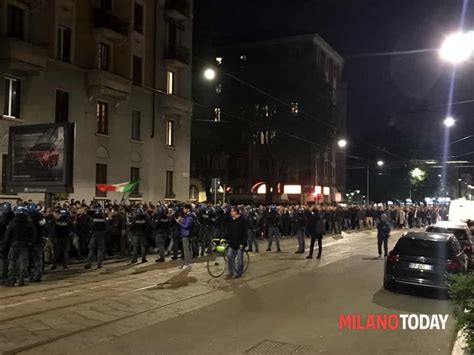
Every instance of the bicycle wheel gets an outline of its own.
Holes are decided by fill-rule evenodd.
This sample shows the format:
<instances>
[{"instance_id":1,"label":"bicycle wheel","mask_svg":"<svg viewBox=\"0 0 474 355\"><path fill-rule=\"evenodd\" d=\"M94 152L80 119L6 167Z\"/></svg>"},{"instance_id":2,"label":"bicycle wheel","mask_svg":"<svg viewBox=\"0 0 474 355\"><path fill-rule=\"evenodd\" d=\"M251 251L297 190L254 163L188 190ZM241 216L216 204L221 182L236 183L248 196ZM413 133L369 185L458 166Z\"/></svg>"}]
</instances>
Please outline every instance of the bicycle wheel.
<instances>
[{"instance_id":1,"label":"bicycle wheel","mask_svg":"<svg viewBox=\"0 0 474 355\"><path fill-rule=\"evenodd\" d=\"M243 253L243 266L242 273L245 273L247 270L249 266L250 261L249 254L247 250L244 250ZM239 268L238 257L236 260L234 270L235 268L235 273L238 273Z\"/></svg>"},{"instance_id":2,"label":"bicycle wheel","mask_svg":"<svg viewBox=\"0 0 474 355\"><path fill-rule=\"evenodd\" d=\"M225 271L227 263L227 258L225 254L220 254L216 253L212 255L211 255L207 262L207 268L209 275L215 278L217 278L223 275Z\"/></svg>"}]
</instances>

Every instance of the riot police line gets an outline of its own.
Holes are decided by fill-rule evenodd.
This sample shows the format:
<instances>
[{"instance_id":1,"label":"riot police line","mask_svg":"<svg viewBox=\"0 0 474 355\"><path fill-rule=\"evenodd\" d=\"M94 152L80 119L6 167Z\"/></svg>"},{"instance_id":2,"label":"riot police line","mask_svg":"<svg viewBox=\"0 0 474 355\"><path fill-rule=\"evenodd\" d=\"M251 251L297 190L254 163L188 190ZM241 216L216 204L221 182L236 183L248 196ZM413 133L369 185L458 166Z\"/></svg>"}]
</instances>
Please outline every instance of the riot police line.
<instances>
[{"instance_id":1,"label":"riot police line","mask_svg":"<svg viewBox=\"0 0 474 355\"><path fill-rule=\"evenodd\" d=\"M28 282L41 282L47 263L52 271L61 266L66 270L73 259L84 260L84 269L91 269L93 264L100 269L106 258L116 255L130 258L131 263L147 262L148 253L156 253L156 262L165 262L167 258L174 260L184 257L188 247L193 259L211 253L211 239L226 237L226 227L231 220L230 207L226 204L214 206L204 204L192 205L186 215L192 220L186 237L182 239L183 229L180 221L185 217L185 205L178 203L137 204L133 205L93 201L89 204L72 202L53 208L45 208L34 203L19 203L14 207L8 203L0 204L0 282L8 286L24 285ZM267 251L281 251L280 238L296 236L297 242L296 254L303 254L305 250L305 237L311 237L311 246L308 258L312 258L314 243L318 242L318 258L321 257L323 235L328 233L339 234L343 229L360 228L363 216L367 228L373 228L372 219L377 219L382 210L353 208L343 208L335 206L309 206L262 205L257 206L239 206L242 215L246 218L248 231L247 246L249 251L260 252L261 240L267 240ZM183 239L186 243L183 249Z\"/></svg>"}]
</instances>

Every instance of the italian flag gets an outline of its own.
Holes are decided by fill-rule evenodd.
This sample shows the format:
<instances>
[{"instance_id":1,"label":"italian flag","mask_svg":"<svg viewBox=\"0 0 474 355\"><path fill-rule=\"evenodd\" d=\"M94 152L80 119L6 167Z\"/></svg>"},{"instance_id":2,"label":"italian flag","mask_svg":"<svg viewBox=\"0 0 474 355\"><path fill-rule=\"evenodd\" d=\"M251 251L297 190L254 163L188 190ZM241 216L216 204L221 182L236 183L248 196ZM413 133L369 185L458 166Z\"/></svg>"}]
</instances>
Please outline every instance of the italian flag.
<instances>
[{"instance_id":1,"label":"italian flag","mask_svg":"<svg viewBox=\"0 0 474 355\"><path fill-rule=\"evenodd\" d=\"M135 187L138 183L138 179L137 181L121 183L119 184L97 184L97 189L103 192L109 192L107 191L114 192L120 192L124 193L131 192Z\"/></svg>"}]
</instances>

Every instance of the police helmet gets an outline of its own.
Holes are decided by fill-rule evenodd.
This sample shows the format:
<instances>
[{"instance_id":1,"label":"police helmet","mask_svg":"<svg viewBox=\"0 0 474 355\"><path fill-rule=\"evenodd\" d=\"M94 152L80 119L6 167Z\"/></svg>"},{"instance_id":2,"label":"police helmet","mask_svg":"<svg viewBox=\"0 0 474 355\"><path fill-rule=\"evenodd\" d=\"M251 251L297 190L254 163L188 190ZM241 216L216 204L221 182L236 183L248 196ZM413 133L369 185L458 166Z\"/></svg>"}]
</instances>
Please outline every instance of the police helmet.
<instances>
[{"instance_id":1,"label":"police helmet","mask_svg":"<svg viewBox=\"0 0 474 355\"><path fill-rule=\"evenodd\" d=\"M304 208L300 207L298 210L298 213L304 213L305 209L304 211Z\"/></svg>"},{"instance_id":2,"label":"police helmet","mask_svg":"<svg viewBox=\"0 0 474 355\"><path fill-rule=\"evenodd\" d=\"M41 207L34 203L31 203L27 206L28 212L31 216L35 216L39 214L41 210Z\"/></svg>"},{"instance_id":3,"label":"police helmet","mask_svg":"<svg viewBox=\"0 0 474 355\"><path fill-rule=\"evenodd\" d=\"M7 202L5 202L0 204L0 214L12 213L12 207L11 203Z\"/></svg>"},{"instance_id":4,"label":"police helmet","mask_svg":"<svg viewBox=\"0 0 474 355\"><path fill-rule=\"evenodd\" d=\"M138 208L137 210L136 208L135 215L136 216L144 216L146 214L144 209L142 208Z\"/></svg>"},{"instance_id":5,"label":"police helmet","mask_svg":"<svg viewBox=\"0 0 474 355\"><path fill-rule=\"evenodd\" d=\"M270 206L270 210L273 211L275 211L277 208L277 206L273 204Z\"/></svg>"},{"instance_id":6,"label":"police helmet","mask_svg":"<svg viewBox=\"0 0 474 355\"><path fill-rule=\"evenodd\" d=\"M68 210L63 208L59 210L59 216L61 219L65 219L69 218L70 215Z\"/></svg>"},{"instance_id":7,"label":"police helmet","mask_svg":"<svg viewBox=\"0 0 474 355\"><path fill-rule=\"evenodd\" d=\"M16 207L14 212L16 216L17 215L26 215L28 214L28 210L26 206L22 205L20 205Z\"/></svg>"},{"instance_id":8,"label":"police helmet","mask_svg":"<svg viewBox=\"0 0 474 355\"><path fill-rule=\"evenodd\" d=\"M97 217L103 217L103 209L99 207L95 209L94 210L94 216Z\"/></svg>"}]
</instances>

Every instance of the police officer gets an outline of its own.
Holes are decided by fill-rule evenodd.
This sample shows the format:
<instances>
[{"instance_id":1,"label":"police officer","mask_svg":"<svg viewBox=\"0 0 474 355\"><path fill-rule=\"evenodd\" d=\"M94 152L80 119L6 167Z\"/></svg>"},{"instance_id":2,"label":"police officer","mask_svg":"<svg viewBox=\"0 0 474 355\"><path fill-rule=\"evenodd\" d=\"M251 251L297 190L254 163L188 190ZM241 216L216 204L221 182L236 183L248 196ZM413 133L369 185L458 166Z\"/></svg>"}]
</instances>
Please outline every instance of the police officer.
<instances>
[{"instance_id":1,"label":"police officer","mask_svg":"<svg viewBox=\"0 0 474 355\"><path fill-rule=\"evenodd\" d=\"M180 235L180 231L181 229L179 225L176 221L177 219L183 215L182 209L178 208L179 207L174 207L174 208L171 212L170 216L171 230L171 241L172 245L173 255L172 259L174 260L178 259L178 251L183 249L182 248L182 241Z\"/></svg>"},{"instance_id":2,"label":"police officer","mask_svg":"<svg viewBox=\"0 0 474 355\"><path fill-rule=\"evenodd\" d=\"M34 265L32 273L31 281L36 282L41 282L42 275L43 271L43 252L46 239L46 230L45 226L46 222L41 212L41 208L37 205L33 203L28 205L28 212L32 223L35 230L35 238L32 246L30 252L31 258Z\"/></svg>"},{"instance_id":3,"label":"police officer","mask_svg":"<svg viewBox=\"0 0 474 355\"><path fill-rule=\"evenodd\" d=\"M16 206L14 219L11 221L7 227L5 238L5 243L8 249L9 247L8 262L8 277L6 285L12 287L18 281L19 286L24 286L28 271L29 251L35 240L36 236L35 229L28 218L28 211L25 205Z\"/></svg>"},{"instance_id":4,"label":"police officer","mask_svg":"<svg viewBox=\"0 0 474 355\"><path fill-rule=\"evenodd\" d=\"M280 245L279 235L280 225L280 219L278 214L276 205L271 205L270 207L270 211L267 216L268 234L268 246L267 251L271 251L271 249L273 240L274 238L277 246L277 252L281 252Z\"/></svg>"},{"instance_id":5,"label":"police officer","mask_svg":"<svg viewBox=\"0 0 474 355\"><path fill-rule=\"evenodd\" d=\"M56 220L54 228L54 258L53 265L51 269L56 270L58 262L62 261L63 269L68 269L68 262L71 243L72 236L74 227L70 219L70 215L68 210L64 208L59 210L59 218Z\"/></svg>"},{"instance_id":6,"label":"police officer","mask_svg":"<svg viewBox=\"0 0 474 355\"><path fill-rule=\"evenodd\" d=\"M381 220L378 224L377 226L378 248L378 257L381 258L382 256L382 245L383 243L384 251L384 256L387 257L388 251L388 239L390 236L390 226L388 222L388 218L386 214L382 214L381 216Z\"/></svg>"},{"instance_id":7,"label":"police officer","mask_svg":"<svg viewBox=\"0 0 474 355\"><path fill-rule=\"evenodd\" d=\"M158 206L152 216L150 224L151 236L155 243L155 247L158 249L159 257L155 262L165 262L165 244L167 236L169 232L170 226L170 221L168 216L162 206Z\"/></svg>"},{"instance_id":8,"label":"police officer","mask_svg":"<svg viewBox=\"0 0 474 355\"><path fill-rule=\"evenodd\" d=\"M10 223L14 216L12 208L10 203L5 202L5 203L0 204L0 284L4 284L7 280L8 266L8 256L9 250L6 245L5 235L8 224Z\"/></svg>"},{"instance_id":9,"label":"police officer","mask_svg":"<svg viewBox=\"0 0 474 355\"><path fill-rule=\"evenodd\" d=\"M137 263L138 252L139 248L141 251L142 263L147 262L146 256L147 252L147 233L149 229L149 224L146 213L143 208L139 208L135 211L135 215L133 219L131 224L130 231L132 234L132 244L133 248L132 257L132 263Z\"/></svg>"},{"instance_id":10,"label":"police officer","mask_svg":"<svg viewBox=\"0 0 474 355\"><path fill-rule=\"evenodd\" d=\"M84 268L89 270L91 267L92 261L95 253L97 253L97 267L99 270L102 266L106 249L106 238L110 231L110 226L106 219L105 219L103 210L99 207L94 210L94 217L90 223L90 232L91 236L89 244L88 261Z\"/></svg>"},{"instance_id":11,"label":"police officer","mask_svg":"<svg viewBox=\"0 0 474 355\"><path fill-rule=\"evenodd\" d=\"M251 253L253 250L253 246L255 246L255 252L259 253L259 247L257 237L257 233L259 229L259 217L257 211L253 208L252 207L249 211L248 216L248 243L249 249L248 249Z\"/></svg>"},{"instance_id":12,"label":"police officer","mask_svg":"<svg viewBox=\"0 0 474 355\"><path fill-rule=\"evenodd\" d=\"M307 219L304 208L300 207L296 216L296 235L298 243L298 250L294 253L296 254L300 254L304 253L305 249L305 239L304 241L305 236L307 223Z\"/></svg>"}]
</instances>

